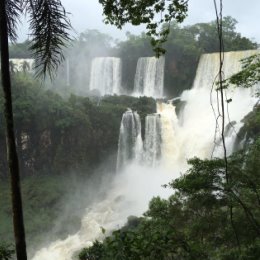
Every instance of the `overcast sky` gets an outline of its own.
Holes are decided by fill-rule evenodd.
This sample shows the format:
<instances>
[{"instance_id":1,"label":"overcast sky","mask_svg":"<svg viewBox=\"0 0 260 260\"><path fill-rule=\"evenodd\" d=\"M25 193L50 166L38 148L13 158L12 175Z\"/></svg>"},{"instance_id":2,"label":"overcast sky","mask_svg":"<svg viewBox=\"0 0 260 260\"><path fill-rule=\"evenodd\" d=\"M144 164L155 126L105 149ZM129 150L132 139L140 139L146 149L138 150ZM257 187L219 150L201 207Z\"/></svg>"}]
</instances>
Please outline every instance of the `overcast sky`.
<instances>
[{"instance_id":1,"label":"overcast sky","mask_svg":"<svg viewBox=\"0 0 260 260\"><path fill-rule=\"evenodd\" d=\"M61 0L67 11L67 12L71 13L70 18L72 24L76 32L80 33L87 29L96 29L104 33L110 34L113 37L119 39L124 39L126 30L136 34L138 34L146 29L144 27L134 27L129 25L124 28L121 31L110 25L106 25L101 21L103 20L102 13L102 8L98 1L99 0ZM243 35L260 43L260 30L259 26L260 6L260 0L223 0L223 16L230 15L238 21L237 30L239 32ZM215 19L215 14L213 0L189 0L189 12L184 24L192 24L200 22L208 22ZM22 25L20 29L19 36L20 40L26 40L26 26Z\"/></svg>"}]
</instances>

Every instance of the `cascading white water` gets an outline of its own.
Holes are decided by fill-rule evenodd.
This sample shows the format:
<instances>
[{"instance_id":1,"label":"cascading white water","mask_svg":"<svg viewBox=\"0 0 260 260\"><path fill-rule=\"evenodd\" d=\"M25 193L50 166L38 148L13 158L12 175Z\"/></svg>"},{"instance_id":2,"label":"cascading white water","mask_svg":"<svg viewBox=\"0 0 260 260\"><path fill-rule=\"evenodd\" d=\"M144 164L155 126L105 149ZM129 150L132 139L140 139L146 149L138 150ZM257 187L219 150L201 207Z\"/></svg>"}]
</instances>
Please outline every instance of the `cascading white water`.
<instances>
[{"instance_id":1,"label":"cascading white water","mask_svg":"<svg viewBox=\"0 0 260 260\"><path fill-rule=\"evenodd\" d=\"M98 90L99 91L101 95L107 95L120 94L121 82L121 62L120 58L110 57L97 57L99 58L94 58L92 61L91 67L90 84L90 91L94 90Z\"/></svg>"},{"instance_id":2,"label":"cascading white water","mask_svg":"<svg viewBox=\"0 0 260 260\"><path fill-rule=\"evenodd\" d=\"M180 143L182 158L190 158L194 156L197 156L201 158L207 158L211 156L214 146L214 135L216 126L221 126L221 117L219 117L217 122L214 113L218 113L219 102L217 96L216 85L213 86L213 84L219 69L219 53L213 53L211 54L205 54L201 57L192 89L183 92L181 99L186 102L185 108L181 115L181 125L180 134L178 138ZM241 121L252 109L257 100L253 93L252 89L237 88L231 87L226 91L226 95L225 99L232 99L232 102L228 103L228 111L226 108L226 116L225 125L229 125L229 120L237 122L236 123L233 128L234 131L229 131L229 134L226 138L227 149L229 155L232 151L236 134L242 125ZM224 59L223 70L225 78L227 78L241 69L241 64L240 60L254 54L260 51L254 50L252 51L248 51L226 52ZM215 149L214 156L223 156L223 148L220 146L216 146ZM220 144L219 140L220 138L219 133L215 138L216 144ZM211 95L211 90L213 87L212 93ZM217 129L219 132L220 128Z\"/></svg>"},{"instance_id":3,"label":"cascading white water","mask_svg":"<svg viewBox=\"0 0 260 260\"><path fill-rule=\"evenodd\" d=\"M34 61L34 59L9 59L11 70L13 70L15 72L23 72L21 71L31 72L33 71Z\"/></svg>"},{"instance_id":4,"label":"cascading white water","mask_svg":"<svg viewBox=\"0 0 260 260\"><path fill-rule=\"evenodd\" d=\"M143 158L146 165L153 167L157 166L159 162L159 160L161 156L161 124L160 115L158 114L151 114L146 116L145 121L145 131L144 150L144 154Z\"/></svg>"},{"instance_id":5,"label":"cascading white water","mask_svg":"<svg viewBox=\"0 0 260 260\"><path fill-rule=\"evenodd\" d=\"M139 96L148 96L156 98L160 98L163 96L164 78L164 69L165 59L164 57L160 57L159 59L155 57L143 57L138 59L135 78L134 87L134 95Z\"/></svg>"},{"instance_id":6,"label":"cascading white water","mask_svg":"<svg viewBox=\"0 0 260 260\"><path fill-rule=\"evenodd\" d=\"M64 240L55 241L48 247L42 249L35 254L33 260L44 260L48 259L65 260L70 260L74 251L90 244L94 239L102 239L101 227L110 230L121 226L129 215L139 215L146 209L149 199L154 195L166 196L172 191L162 191L161 184L168 183L170 179L178 177L181 171L187 169L186 159L196 156L203 158L210 158L213 149L216 120L210 104L217 108L216 90L212 94L212 100L210 97L211 87L219 68L218 54L206 54L201 57L193 87L182 94L181 99L187 103L178 120L175 111L175 107L170 103L157 103L157 115L152 118L148 116L149 126L146 131L145 148L150 143L157 147L156 143L158 138L157 125L159 120L161 125L161 152L162 162L159 168L144 167L137 165L136 160L122 172L116 176L114 185L108 191L107 198L99 203L93 205L93 208L88 210L82 220L82 227L78 232ZM138 155L142 152L142 145L140 120L136 113L129 110L123 116L120 131L118 161L127 162L129 153L133 157L133 148ZM229 116L231 121L237 121L234 127L238 131L242 124L241 120L252 108L256 102L256 98L251 95L251 89L238 89L227 90L227 98L233 98L229 106ZM241 67L239 60L255 53L255 51L245 51L225 53L224 73L226 77L238 71ZM231 152L235 135L228 131L227 146ZM216 149L215 155L221 155L221 149ZM132 148L126 147L132 142ZM133 132L136 139L133 143ZM151 153L152 161L155 155Z\"/></svg>"},{"instance_id":7,"label":"cascading white water","mask_svg":"<svg viewBox=\"0 0 260 260\"><path fill-rule=\"evenodd\" d=\"M133 160L137 161L140 160L143 145L142 141L141 132L141 123L140 118L137 112L133 112L130 108L123 114L121 122L118 146L117 167L117 171L122 170L122 168L128 164Z\"/></svg>"},{"instance_id":8,"label":"cascading white water","mask_svg":"<svg viewBox=\"0 0 260 260\"><path fill-rule=\"evenodd\" d=\"M161 146L162 150L161 155L162 153L162 164L166 167L173 169L174 165L178 163L180 149L179 144L178 136L179 132L178 119L175 112L175 108L171 103L167 103L157 102L157 111L160 115L161 121L161 125L162 131L161 129L162 139L162 144Z\"/></svg>"}]
</instances>

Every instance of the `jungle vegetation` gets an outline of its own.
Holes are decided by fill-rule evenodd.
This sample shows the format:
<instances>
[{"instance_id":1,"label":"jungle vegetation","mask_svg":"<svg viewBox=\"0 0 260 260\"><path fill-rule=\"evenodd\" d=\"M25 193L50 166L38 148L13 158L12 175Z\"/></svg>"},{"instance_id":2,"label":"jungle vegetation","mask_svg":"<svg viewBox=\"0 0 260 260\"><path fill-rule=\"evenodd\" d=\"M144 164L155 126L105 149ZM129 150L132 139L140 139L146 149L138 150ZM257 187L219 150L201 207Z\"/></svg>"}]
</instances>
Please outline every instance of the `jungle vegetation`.
<instances>
[{"instance_id":1,"label":"jungle vegetation","mask_svg":"<svg viewBox=\"0 0 260 260\"><path fill-rule=\"evenodd\" d=\"M66 52L71 62L71 83L68 87L64 81L64 68L61 67L57 80L52 83L55 91L45 89L43 85L29 75L21 72L12 75L15 134L21 170L23 193L25 200L25 222L29 239L35 239L39 230L45 230L59 214L61 209L61 200L67 190L72 192L75 186L68 186L68 182L75 173L88 179L94 174L94 169L105 159L109 161L109 169L114 170L119 127L122 114L128 106L139 112L143 121L146 114L155 112L155 100L148 98L134 98L126 96L113 96L101 98L94 95L84 97L73 94L73 88L84 87L87 81L87 72L80 81L77 73L82 65L76 60L80 55L90 63L92 57L100 55L104 56L112 54L122 58L124 66L123 71L123 80L126 84L125 88L131 91L137 60L141 56L154 56L150 42L151 38L144 34L137 36L128 34L126 41L114 43L110 37L96 31L85 31L74 43L74 47ZM223 161L219 159L202 161L197 158L189 160L191 168L184 176L171 183L167 186L175 191L168 201L156 197L151 201L149 209L141 219L130 218L126 227L116 231L103 242L96 241L93 247L83 250L80 254L80 260L97 259L216 259L256 259L259 255L259 211L258 207L259 179L259 105L245 120L244 133L248 133L248 145L228 159L231 167L232 179L231 187L227 187L223 179ZM216 33L215 22L182 27L171 22L171 31L165 44L166 54L166 68L165 89L169 96L179 95L183 90L191 87L199 57L202 53L218 51L215 41ZM257 44L236 32L235 28L236 20L227 16L223 21L225 51L252 49L257 48ZM0 147L4 152L0 154L0 195L7 203L1 208L0 219L5 220L11 216L7 183L4 136L4 124L0 124ZM28 42L10 46L10 56L25 58L31 57L27 50ZM0 240L11 242L11 222L0 226ZM227 210L230 202L234 207L235 232L228 222ZM0 256L4 259L9 259L13 252L11 247L0 245ZM75 219L66 220L71 226L71 231L80 223L75 215ZM102 47L94 51L90 49L97 41ZM46 210L44 215L37 210L39 206ZM3 122L3 110L0 110L0 121ZM83 53L75 54L79 46ZM250 230L246 233L242 226L247 226ZM0 104L3 105L3 96L1 92ZM230 190L235 190L235 196Z\"/></svg>"}]
</instances>

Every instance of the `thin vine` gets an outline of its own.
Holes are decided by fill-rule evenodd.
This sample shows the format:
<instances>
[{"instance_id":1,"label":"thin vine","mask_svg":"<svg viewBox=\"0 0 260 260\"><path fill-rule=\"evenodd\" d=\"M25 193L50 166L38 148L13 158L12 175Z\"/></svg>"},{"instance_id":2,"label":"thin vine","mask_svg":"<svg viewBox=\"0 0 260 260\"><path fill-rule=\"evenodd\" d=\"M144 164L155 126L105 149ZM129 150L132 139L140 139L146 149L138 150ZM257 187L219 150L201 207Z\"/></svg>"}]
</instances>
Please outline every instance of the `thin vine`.
<instances>
[{"instance_id":1,"label":"thin vine","mask_svg":"<svg viewBox=\"0 0 260 260\"><path fill-rule=\"evenodd\" d=\"M221 126L221 137L224 155L225 170L225 174L226 182L228 190L227 191L232 194L232 190L230 186L231 181L231 177L229 173L227 154L227 151L225 139L225 103L224 96L225 98L224 87L223 83L224 77L223 67L224 61L224 46L222 29L222 25L223 15L222 17L223 4L222 0L219 0L219 11L218 9L217 2L218 1L214 0L214 5L216 17L217 28L219 44L219 68L218 73L219 85L218 90L220 93L220 112L219 109L219 100L217 100L218 102L218 110L219 115L222 119ZM235 225L233 217L233 212L232 197L229 202L229 208L230 222L234 232L239 250L240 250L240 243L237 231Z\"/></svg>"}]
</instances>

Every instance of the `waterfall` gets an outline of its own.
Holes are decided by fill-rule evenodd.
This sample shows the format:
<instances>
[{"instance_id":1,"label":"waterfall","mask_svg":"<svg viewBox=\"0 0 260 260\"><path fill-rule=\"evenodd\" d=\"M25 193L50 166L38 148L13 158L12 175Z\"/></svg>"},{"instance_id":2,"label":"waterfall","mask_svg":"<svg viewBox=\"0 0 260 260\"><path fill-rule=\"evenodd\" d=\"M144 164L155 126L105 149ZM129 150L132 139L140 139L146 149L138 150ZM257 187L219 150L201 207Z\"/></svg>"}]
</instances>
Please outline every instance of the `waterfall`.
<instances>
[{"instance_id":1,"label":"waterfall","mask_svg":"<svg viewBox=\"0 0 260 260\"><path fill-rule=\"evenodd\" d=\"M148 115L146 119L144 149L145 147L144 158L153 167L157 157L161 153L161 164L156 168L140 166L135 164L125 167L123 173L116 176L113 187L108 188L106 183L107 195L105 199L93 204L93 208L88 210L82 220L81 230L65 239L56 241L36 253L33 260L55 259L60 260L71 260L73 252L91 244L96 239L102 239L103 237L100 227L104 227L108 231L122 226L129 215L140 216L147 208L148 202L152 196L160 195L166 197L171 194L165 194L166 190L161 188L161 184L166 184L172 179L177 177L188 168L186 160L195 156L202 158L210 158L214 149L214 156L222 156L222 147L214 147L214 141L218 143L219 135L214 139L216 120L211 106L217 111L218 102L217 93L214 89L211 96L211 89L219 68L219 53L205 54L201 57L192 89L183 92L181 99L187 103L177 119L174 104L157 102L157 115ZM121 123L118 150L117 168L120 169L130 161L135 162L139 160L143 152L142 145L140 116L130 109L123 114ZM252 109L257 100L251 93L252 89L231 88L225 92L227 99L232 98L232 102L228 104L228 114L232 125L226 122L226 137L228 152L232 152L234 142L236 134L242 125L241 121ZM241 69L240 60L257 52L255 51L226 52L223 69L226 78ZM140 93L144 94L143 88Z\"/></svg>"},{"instance_id":2,"label":"waterfall","mask_svg":"<svg viewBox=\"0 0 260 260\"><path fill-rule=\"evenodd\" d=\"M179 155L181 147L179 147L178 139L179 129L178 123L178 119L175 112L175 107L170 103L172 102L167 103L157 102L157 111L160 115L161 121L161 128L162 142L161 146L162 152L161 150L162 158L162 164L166 167L173 169L175 164L178 162Z\"/></svg>"},{"instance_id":3,"label":"waterfall","mask_svg":"<svg viewBox=\"0 0 260 260\"><path fill-rule=\"evenodd\" d=\"M160 57L159 59L155 57L143 57L138 59L135 78L134 87L134 95L141 96L148 96L156 98L159 98L163 96L164 76L164 69L165 59L164 57Z\"/></svg>"},{"instance_id":4,"label":"waterfall","mask_svg":"<svg viewBox=\"0 0 260 260\"><path fill-rule=\"evenodd\" d=\"M216 84L213 84L219 69L219 53L213 53L211 54L205 54L201 56L192 89L183 92L181 99L186 102L185 108L181 115L181 135L179 138L182 152L187 159L196 156L203 158L209 158L214 150L213 156L223 156L223 149L219 142L220 136L219 132L221 124L221 118L215 119L218 112L219 101L216 90ZM226 109L226 116L225 125L229 125L229 121L233 121L232 131L228 131L226 139L228 154L232 152L234 142L236 134L243 124L241 121L252 109L257 100L253 93L253 89L237 88L230 86L225 92L225 99L232 99L232 102L228 103L228 109ZM224 58L223 73L226 79L241 70L241 64L240 60L249 56L256 54L258 50L246 51L226 52ZM215 137L215 130L217 130L217 134Z\"/></svg>"},{"instance_id":5,"label":"waterfall","mask_svg":"<svg viewBox=\"0 0 260 260\"><path fill-rule=\"evenodd\" d=\"M143 142L142 144L141 129L141 123L140 118L137 112L133 112L130 108L123 114L120 127L119 141L118 144L117 168L118 171L122 169L126 164L131 162L133 160L139 161L142 152Z\"/></svg>"},{"instance_id":6,"label":"waterfall","mask_svg":"<svg viewBox=\"0 0 260 260\"><path fill-rule=\"evenodd\" d=\"M120 58L110 57L97 57L99 58L94 58L92 61L91 67L90 84L90 91L93 90L98 90L100 93L100 95L107 95L120 94L121 82L121 62Z\"/></svg>"},{"instance_id":7,"label":"waterfall","mask_svg":"<svg viewBox=\"0 0 260 260\"><path fill-rule=\"evenodd\" d=\"M159 160L161 156L161 124L160 115L158 114L151 114L146 116L145 123L145 130L144 151L144 160L145 164L154 167L158 165Z\"/></svg>"},{"instance_id":8,"label":"waterfall","mask_svg":"<svg viewBox=\"0 0 260 260\"><path fill-rule=\"evenodd\" d=\"M161 148L161 164L172 169L182 169L186 167L186 160L195 156L202 158L209 158L212 156L223 157L223 149L221 139L220 127L222 123L221 118L216 119L217 113L220 106L220 101L216 90L217 86L214 82L219 69L219 53L202 54L198 67L192 90L183 91L181 98L186 104L178 119L175 111L175 107L169 102L167 103L157 102L157 113L160 114L161 124L161 135L162 139ZM237 133L243 124L241 121L252 109L258 100L253 94L253 89L237 88L231 87L225 91L225 100L232 99L225 111L226 115L225 126L225 139L228 156L232 153ZM255 54L260 51L252 50L254 51L245 51L229 52L225 53L223 68L223 73L226 79L241 70L241 60L247 57Z\"/></svg>"}]
</instances>

